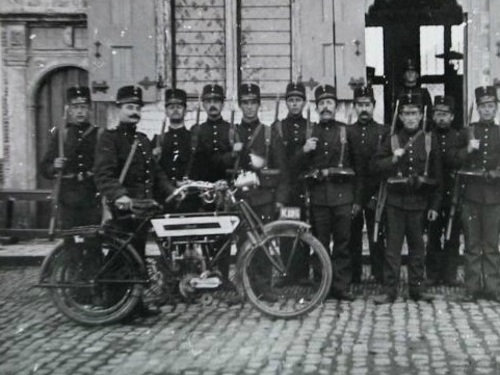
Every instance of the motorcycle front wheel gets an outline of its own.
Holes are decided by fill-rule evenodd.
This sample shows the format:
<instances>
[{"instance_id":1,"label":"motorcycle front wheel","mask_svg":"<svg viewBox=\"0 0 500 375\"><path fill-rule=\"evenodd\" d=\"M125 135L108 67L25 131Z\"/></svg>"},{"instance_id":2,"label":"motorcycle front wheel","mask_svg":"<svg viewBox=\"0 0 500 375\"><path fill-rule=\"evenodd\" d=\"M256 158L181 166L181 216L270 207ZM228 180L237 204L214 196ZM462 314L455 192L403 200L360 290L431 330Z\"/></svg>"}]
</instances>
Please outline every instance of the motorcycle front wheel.
<instances>
[{"instance_id":1,"label":"motorcycle front wheel","mask_svg":"<svg viewBox=\"0 0 500 375\"><path fill-rule=\"evenodd\" d=\"M256 309L269 316L277 318L290 319L309 313L324 301L329 291L332 279L332 269L329 255L321 243L309 232L287 225L267 228L264 240L256 246L252 246L248 241L243 247L243 251L238 262L238 275L241 286L248 300Z\"/></svg>"}]
</instances>

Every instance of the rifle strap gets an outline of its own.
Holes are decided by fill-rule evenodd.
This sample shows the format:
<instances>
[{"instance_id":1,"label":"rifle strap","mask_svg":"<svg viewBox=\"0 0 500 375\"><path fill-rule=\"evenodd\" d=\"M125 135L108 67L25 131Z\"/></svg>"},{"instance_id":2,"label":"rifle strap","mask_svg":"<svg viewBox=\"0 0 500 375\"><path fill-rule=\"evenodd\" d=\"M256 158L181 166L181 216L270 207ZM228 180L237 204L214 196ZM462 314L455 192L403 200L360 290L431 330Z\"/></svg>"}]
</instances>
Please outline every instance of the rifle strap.
<instances>
[{"instance_id":1,"label":"rifle strap","mask_svg":"<svg viewBox=\"0 0 500 375\"><path fill-rule=\"evenodd\" d=\"M306 131L305 135L306 141L312 137L313 129L313 123L309 121L309 122L306 126Z\"/></svg>"},{"instance_id":2,"label":"rifle strap","mask_svg":"<svg viewBox=\"0 0 500 375\"><path fill-rule=\"evenodd\" d=\"M343 165L345 155L344 154L345 150L345 146L347 142L346 126L340 126L339 138L340 140L341 147L341 151L339 163L339 168L342 164Z\"/></svg>"},{"instance_id":3,"label":"rifle strap","mask_svg":"<svg viewBox=\"0 0 500 375\"><path fill-rule=\"evenodd\" d=\"M119 177L119 184L123 184L135 154L138 146L139 140L135 139L131 147L131 149L128 155Z\"/></svg>"},{"instance_id":4,"label":"rifle strap","mask_svg":"<svg viewBox=\"0 0 500 375\"><path fill-rule=\"evenodd\" d=\"M200 127L196 126L192 128L191 133L191 146L190 144L191 149L190 156L187 167L185 173L185 175L188 179L192 169L194 162L195 156L198 145L199 135L199 128Z\"/></svg>"}]
</instances>

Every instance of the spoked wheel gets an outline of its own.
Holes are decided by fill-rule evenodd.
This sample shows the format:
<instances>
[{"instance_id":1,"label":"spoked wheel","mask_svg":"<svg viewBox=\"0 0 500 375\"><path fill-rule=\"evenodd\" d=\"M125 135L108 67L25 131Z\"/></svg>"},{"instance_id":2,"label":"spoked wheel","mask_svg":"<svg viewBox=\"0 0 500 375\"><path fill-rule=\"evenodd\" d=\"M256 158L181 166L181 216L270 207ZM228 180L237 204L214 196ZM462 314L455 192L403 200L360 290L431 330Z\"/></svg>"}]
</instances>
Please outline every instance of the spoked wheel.
<instances>
[{"instance_id":1,"label":"spoked wheel","mask_svg":"<svg viewBox=\"0 0 500 375\"><path fill-rule=\"evenodd\" d=\"M239 260L238 271L243 289L249 301L255 308L268 315L280 318L294 318L312 311L316 307L326 298L331 284L332 276L331 263L328 253L319 241L308 232L292 229L284 229L272 231L267 235L261 246L249 247Z\"/></svg>"},{"instance_id":2,"label":"spoked wheel","mask_svg":"<svg viewBox=\"0 0 500 375\"><path fill-rule=\"evenodd\" d=\"M52 257L52 263L47 268L51 290L51 297L57 308L66 316L80 323L88 325L99 325L112 323L120 320L129 315L140 299L143 288L142 279L137 263L126 249L119 251L119 245L115 243L103 243L98 241L74 244L64 243L54 250L58 255Z\"/></svg>"}]
</instances>

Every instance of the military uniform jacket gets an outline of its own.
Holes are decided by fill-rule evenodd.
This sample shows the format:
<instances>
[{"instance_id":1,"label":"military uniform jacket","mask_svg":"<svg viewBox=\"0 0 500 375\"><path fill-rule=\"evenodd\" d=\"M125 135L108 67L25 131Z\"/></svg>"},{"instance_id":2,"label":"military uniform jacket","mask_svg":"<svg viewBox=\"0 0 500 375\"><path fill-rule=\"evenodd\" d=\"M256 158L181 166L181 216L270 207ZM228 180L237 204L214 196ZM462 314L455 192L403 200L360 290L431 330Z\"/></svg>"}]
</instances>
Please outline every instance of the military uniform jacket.
<instances>
[{"instance_id":1,"label":"military uniform jacket","mask_svg":"<svg viewBox=\"0 0 500 375\"><path fill-rule=\"evenodd\" d=\"M361 204L364 208L372 197L377 195L381 180L380 175L376 173L370 166L371 163L381 146L383 137L391 130L387 126L379 124L373 120L365 124L358 121L353 125L354 129L358 134L357 136L360 143L359 151L361 155L361 160L364 180L363 183L363 192L361 200Z\"/></svg>"},{"instance_id":2,"label":"military uniform jacket","mask_svg":"<svg viewBox=\"0 0 500 375\"><path fill-rule=\"evenodd\" d=\"M145 134L136 131L135 126L127 124L120 124L117 129L104 131L97 142L95 162L95 180L98 190L111 202L124 195L138 199L153 198L153 194L157 192L161 195L168 195L173 189L166 176L157 163L153 160L151 143ZM130 152L135 139L139 140L138 145L123 184L119 183L119 177Z\"/></svg>"},{"instance_id":3,"label":"military uniform jacket","mask_svg":"<svg viewBox=\"0 0 500 375\"><path fill-rule=\"evenodd\" d=\"M278 169L281 171L280 182L276 188L267 188L261 187L248 191L245 198L251 206L256 206L274 203L275 201L285 203L288 193L288 184L286 166L284 157L283 142L277 133L271 130L271 144L266 148L266 138L265 129L266 125L262 124L258 120L251 123L242 122L237 128L238 137L243 144L243 149L240 156L239 169L246 171L255 171L251 164L250 153L266 158L267 155L267 167L270 169ZM261 182L265 178L259 170L258 175ZM260 131L256 131L260 124Z\"/></svg>"},{"instance_id":4,"label":"military uniform jacket","mask_svg":"<svg viewBox=\"0 0 500 375\"><path fill-rule=\"evenodd\" d=\"M407 210L424 210L428 208L439 212L441 202L442 192L442 173L441 154L436 137L432 134L431 143L428 177L434 179L436 183L433 187L422 185L418 187L406 185L401 186L388 184L387 197L387 205ZM411 142L407 148L405 153L395 165L392 160L393 154L391 142L391 136L387 135L384 139L380 150L376 155L373 172L383 174L383 177L404 177L404 178L420 176L424 175L426 160L425 135L421 132L409 133L405 129L401 129L396 134L401 148L408 144L410 137L415 137L413 142Z\"/></svg>"},{"instance_id":5,"label":"military uniform jacket","mask_svg":"<svg viewBox=\"0 0 500 375\"><path fill-rule=\"evenodd\" d=\"M295 164L293 166L293 158L302 148L306 142L307 124L307 120L301 116L293 116L289 115L284 119L272 125L273 131L279 135L283 142L285 159L289 173L290 183L294 184L298 183L298 179L300 172Z\"/></svg>"},{"instance_id":6,"label":"military uniform jacket","mask_svg":"<svg viewBox=\"0 0 500 375\"><path fill-rule=\"evenodd\" d=\"M460 150L459 157L463 168L476 170L493 171L500 167L500 127L492 122L481 122L470 124L473 128L474 137L480 141L480 149L468 155L466 146ZM487 204L500 204L500 179L488 179L480 177L465 178L465 185L464 198L469 201Z\"/></svg>"},{"instance_id":7,"label":"military uniform jacket","mask_svg":"<svg viewBox=\"0 0 500 375\"><path fill-rule=\"evenodd\" d=\"M70 123L65 127L64 156L67 160L63 170L63 177L61 183L60 202L69 207L86 207L97 204L96 195L97 192L92 173L94 162L95 147L99 128L88 123L79 125ZM55 129L50 140L48 149L43 158L40 165L41 174L48 179L54 179L57 172L54 168L54 159L58 157L58 131Z\"/></svg>"},{"instance_id":8,"label":"military uniform jacket","mask_svg":"<svg viewBox=\"0 0 500 375\"><path fill-rule=\"evenodd\" d=\"M194 162L197 179L214 182L223 179L227 179L227 169L232 168L233 161L232 146L236 140L231 139L230 124L221 118L214 120L207 119L207 121L198 126L198 138Z\"/></svg>"},{"instance_id":9,"label":"military uniform jacket","mask_svg":"<svg viewBox=\"0 0 500 375\"><path fill-rule=\"evenodd\" d=\"M443 206L450 206L452 199L455 180L455 175L457 170L460 166L459 150L467 145L467 140L460 131L452 128L446 129L435 128L434 133L438 141L441 153L443 180Z\"/></svg>"},{"instance_id":10,"label":"military uniform jacket","mask_svg":"<svg viewBox=\"0 0 500 375\"><path fill-rule=\"evenodd\" d=\"M177 129L169 128L161 137L161 155L159 161L160 166L170 180L179 181L191 174L192 170L188 172L188 168L192 169L192 163L190 168L191 150L191 132L183 126Z\"/></svg>"},{"instance_id":11,"label":"military uniform jacket","mask_svg":"<svg viewBox=\"0 0 500 375\"><path fill-rule=\"evenodd\" d=\"M317 149L308 153L304 153L302 147L294 157L294 161L299 167L302 172L338 167L341 154L341 127L345 127L346 131L346 141L343 164L343 168L352 168L355 174L355 177L337 177L314 183L310 186L311 200L312 205L328 206L332 207L352 203L360 204L362 193L363 172L360 150L360 142L357 133L352 126L348 126L343 123L332 120L331 121L321 122L315 126L311 136L318 138Z\"/></svg>"}]
</instances>

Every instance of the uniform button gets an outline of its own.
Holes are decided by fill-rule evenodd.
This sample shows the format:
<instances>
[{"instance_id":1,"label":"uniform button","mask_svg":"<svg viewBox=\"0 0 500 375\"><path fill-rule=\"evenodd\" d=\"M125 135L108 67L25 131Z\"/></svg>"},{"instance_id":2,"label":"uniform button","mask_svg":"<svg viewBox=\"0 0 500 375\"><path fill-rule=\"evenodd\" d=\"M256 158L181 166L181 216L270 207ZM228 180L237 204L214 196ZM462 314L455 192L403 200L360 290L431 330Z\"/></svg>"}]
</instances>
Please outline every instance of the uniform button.
<instances>
[{"instance_id":1,"label":"uniform button","mask_svg":"<svg viewBox=\"0 0 500 375\"><path fill-rule=\"evenodd\" d=\"M488 145L488 143L485 143L484 146L487 147Z\"/></svg>"},{"instance_id":2,"label":"uniform button","mask_svg":"<svg viewBox=\"0 0 500 375\"><path fill-rule=\"evenodd\" d=\"M139 142L138 145L140 147L142 147L142 143Z\"/></svg>"},{"instance_id":3,"label":"uniform button","mask_svg":"<svg viewBox=\"0 0 500 375\"><path fill-rule=\"evenodd\" d=\"M295 139L293 140L297 142L298 140L298 138L293 138Z\"/></svg>"},{"instance_id":4,"label":"uniform button","mask_svg":"<svg viewBox=\"0 0 500 375\"><path fill-rule=\"evenodd\" d=\"M174 138L177 138L177 134L174 134Z\"/></svg>"},{"instance_id":5,"label":"uniform button","mask_svg":"<svg viewBox=\"0 0 500 375\"><path fill-rule=\"evenodd\" d=\"M413 150L410 149L409 152L411 155L413 152Z\"/></svg>"},{"instance_id":6,"label":"uniform button","mask_svg":"<svg viewBox=\"0 0 500 375\"><path fill-rule=\"evenodd\" d=\"M218 151L220 149L218 147L214 147L214 151Z\"/></svg>"},{"instance_id":7,"label":"uniform button","mask_svg":"<svg viewBox=\"0 0 500 375\"><path fill-rule=\"evenodd\" d=\"M323 144L326 146L329 144L326 142Z\"/></svg>"},{"instance_id":8,"label":"uniform button","mask_svg":"<svg viewBox=\"0 0 500 375\"><path fill-rule=\"evenodd\" d=\"M81 155L78 155L78 158L81 159L83 158L83 155L79 154Z\"/></svg>"},{"instance_id":9,"label":"uniform button","mask_svg":"<svg viewBox=\"0 0 500 375\"><path fill-rule=\"evenodd\" d=\"M177 169L174 167L172 167L172 171L175 171Z\"/></svg>"},{"instance_id":10,"label":"uniform button","mask_svg":"<svg viewBox=\"0 0 500 375\"><path fill-rule=\"evenodd\" d=\"M81 163L77 164L81 167L84 165Z\"/></svg>"},{"instance_id":11,"label":"uniform button","mask_svg":"<svg viewBox=\"0 0 500 375\"><path fill-rule=\"evenodd\" d=\"M488 139L488 135L485 135L484 138L487 139Z\"/></svg>"},{"instance_id":12,"label":"uniform button","mask_svg":"<svg viewBox=\"0 0 500 375\"><path fill-rule=\"evenodd\" d=\"M173 143L175 147L176 146L178 145L178 142L175 142Z\"/></svg>"},{"instance_id":13,"label":"uniform button","mask_svg":"<svg viewBox=\"0 0 500 375\"><path fill-rule=\"evenodd\" d=\"M215 130L213 134L216 135L218 134Z\"/></svg>"},{"instance_id":14,"label":"uniform button","mask_svg":"<svg viewBox=\"0 0 500 375\"><path fill-rule=\"evenodd\" d=\"M413 158L411 156L409 160L410 160L411 163L413 160Z\"/></svg>"}]
</instances>

